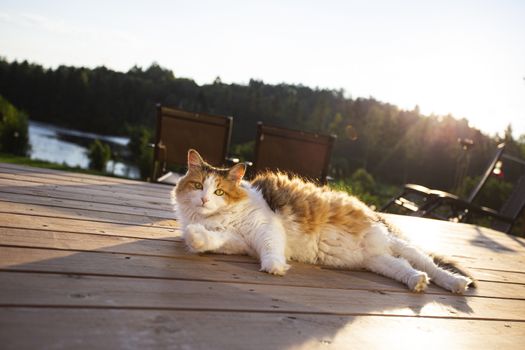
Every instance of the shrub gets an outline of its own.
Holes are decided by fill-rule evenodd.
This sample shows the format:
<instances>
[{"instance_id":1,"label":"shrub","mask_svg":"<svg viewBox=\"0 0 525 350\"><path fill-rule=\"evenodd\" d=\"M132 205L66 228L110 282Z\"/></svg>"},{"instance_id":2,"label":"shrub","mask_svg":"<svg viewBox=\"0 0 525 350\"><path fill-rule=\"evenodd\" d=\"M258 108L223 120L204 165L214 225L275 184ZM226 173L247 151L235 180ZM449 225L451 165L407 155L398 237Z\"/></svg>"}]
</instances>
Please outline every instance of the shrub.
<instances>
[{"instance_id":1,"label":"shrub","mask_svg":"<svg viewBox=\"0 0 525 350\"><path fill-rule=\"evenodd\" d=\"M330 184L331 187L337 190L349 192L348 193L357 197L370 206L375 207L373 208L380 206L381 200L376 193L375 182L372 176L363 169L357 169L350 178L339 180Z\"/></svg>"},{"instance_id":2,"label":"shrub","mask_svg":"<svg viewBox=\"0 0 525 350\"><path fill-rule=\"evenodd\" d=\"M90 145L88 152L89 164L89 168L94 170L101 171L105 171L107 163L111 158L111 150L108 144L103 143L97 139Z\"/></svg>"},{"instance_id":3,"label":"shrub","mask_svg":"<svg viewBox=\"0 0 525 350\"><path fill-rule=\"evenodd\" d=\"M146 180L150 174L151 169L153 160L153 149L149 145L152 141L152 134L150 130L144 127L135 127L130 129L130 140L127 146L132 156L133 161L139 169L141 178Z\"/></svg>"},{"instance_id":4,"label":"shrub","mask_svg":"<svg viewBox=\"0 0 525 350\"><path fill-rule=\"evenodd\" d=\"M22 156L26 156L30 148L29 144L28 125L28 119L26 114L20 111L0 95L0 151L3 152Z\"/></svg>"},{"instance_id":5,"label":"shrub","mask_svg":"<svg viewBox=\"0 0 525 350\"><path fill-rule=\"evenodd\" d=\"M475 204L489 207L499 211L503 204L510 195L513 187L513 184L500 178L490 177L485 184L474 202ZM477 184L479 183L481 176L479 176L474 178L468 177L464 180L459 190L459 196L463 198L467 198Z\"/></svg>"}]
</instances>

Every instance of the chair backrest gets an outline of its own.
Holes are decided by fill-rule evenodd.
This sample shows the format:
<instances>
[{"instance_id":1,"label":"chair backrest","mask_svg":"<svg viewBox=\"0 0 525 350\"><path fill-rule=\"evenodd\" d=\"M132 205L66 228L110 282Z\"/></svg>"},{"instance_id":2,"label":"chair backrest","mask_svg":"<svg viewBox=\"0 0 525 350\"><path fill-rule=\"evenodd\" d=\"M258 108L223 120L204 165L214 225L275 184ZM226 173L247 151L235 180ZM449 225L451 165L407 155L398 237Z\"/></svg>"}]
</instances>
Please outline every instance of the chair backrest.
<instances>
[{"instance_id":1,"label":"chair backrest","mask_svg":"<svg viewBox=\"0 0 525 350\"><path fill-rule=\"evenodd\" d=\"M494 155L485 171L485 172L477 185L470 194L468 198L466 199L468 203L472 203L475 198L476 198L492 173L498 161L501 157L505 148L505 144L503 142L497 146L497 149Z\"/></svg>"},{"instance_id":2,"label":"chair backrest","mask_svg":"<svg viewBox=\"0 0 525 350\"><path fill-rule=\"evenodd\" d=\"M500 210L499 214L504 217L509 218L508 222L504 221L497 220L492 224L492 228L501 231L505 232L509 232L514 222L515 222L525 206L525 175L522 175L516 183L511 194Z\"/></svg>"},{"instance_id":3,"label":"chair backrest","mask_svg":"<svg viewBox=\"0 0 525 350\"><path fill-rule=\"evenodd\" d=\"M327 176L331 153L335 137L334 135L326 135L295 130L265 125L258 121L253 172L255 173L266 170L278 170L299 175L319 182L325 185Z\"/></svg>"},{"instance_id":4,"label":"chair backrest","mask_svg":"<svg viewBox=\"0 0 525 350\"><path fill-rule=\"evenodd\" d=\"M233 118L230 116L222 116L188 112L183 110L164 107L157 103L157 123L154 154L154 162L152 175L152 179L156 179L161 175L166 165L175 165L182 166L186 165L188 149L193 148L197 150L203 157L207 161L211 164L218 166L224 165L230 142Z\"/></svg>"}]
</instances>

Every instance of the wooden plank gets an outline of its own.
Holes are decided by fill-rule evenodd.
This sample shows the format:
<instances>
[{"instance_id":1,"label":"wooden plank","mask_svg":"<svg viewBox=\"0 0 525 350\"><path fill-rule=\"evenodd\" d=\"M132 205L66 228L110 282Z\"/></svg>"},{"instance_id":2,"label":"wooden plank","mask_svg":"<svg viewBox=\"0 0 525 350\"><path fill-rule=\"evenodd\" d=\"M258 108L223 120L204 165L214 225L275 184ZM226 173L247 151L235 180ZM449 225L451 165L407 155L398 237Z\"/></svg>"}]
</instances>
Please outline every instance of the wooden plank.
<instances>
[{"instance_id":1,"label":"wooden plank","mask_svg":"<svg viewBox=\"0 0 525 350\"><path fill-rule=\"evenodd\" d=\"M161 219L156 219L163 225L157 225L155 220L147 225L129 224L117 217L112 222L106 221L102 222L101 218L97 218L92 221L86 220L93 218L75 219L70 215L71 219L59 217L60 213L54 217L17 214L3 212L0 226L14 228L40 230L44 229L49 231L58 232L72 232L81 233L102 234L140 238L155 238L172 239L180 235L176 221L165 221ZM471 251L464 249L461 256L452 256L466 267L473 268L487 268L506 271L523 272L525 264L525 258L522 256L517 256L510 258L500 254ZM32 206L27 206L27 212L31 212ZM17 211L22 213L24 209ZM89 213L83 212L83 216ZM52 209L45 209L49 211Z\"/></svg>"},{"instance_id":2,"label":"wooden plank","mask_svg":"<svg viewBox=\"0 0 525 350\"><path fill-rule=\"evenodd\" d=\"M65 233L15 229L0 228L0 245L17 247L46 248L89 252L93 251L109 253L117 253L129 255L139 255L174 258L179 257L200 259L199 256L188 254L182 242L175 242L117 237L100 235ZM368 280L361 278L355 278L355 274L363 274L363 272L348 272L349 276L341 275L340 271L327 270L318 272L326 274L325 278L317 280L317 271L311 279L307 278L311 271L308 265L300 265L297 274L303 274L302 285L321 288L325 286L325 279L333 280L332 287L343 285L347 288L368 288L376 290L385 290L406 292L406 287L399 283L395 283L386 278L372 274L368 275ZM525 295L525 284L507 284L503 286L499 283L479 281L479 288L470 290L467 294L472 295L488 297L519 298ZM258 264L255 259L242 256L235 256L235 261ZM446 292L437 286L431 285L427 292L441 294ZM232 256L211 255L206 258L214 260L223 258L231 262ZM213 279L213 276L204 276L200 275L195 278L202 277L207 280ZM276 279L277 284L287 280ZM340 279L349 279L342 285ZM294 264L294 269L297 269L297 264ZM236 281L232 277L231 282Z\"/></svg>"},{"instance_id":3,"label":"wooden plank","mask_svg":"<svg viewBox=\"0 0 525 350\"><path fill-rule=\"evenodd\" d=\"M128 348L145 349L152 348L175 349L306 349L380 349L403 350L417 348L423 344L429 349L522 349L525 344L525 324L520 322L480 321L453 319L436 319L371 316L347 316L218 312L149 310L83 309L1 308L0 313L0 338L5 349L51 348L56 349L93 349L102 348L115 349Z\"/></svg>"},{"instance_id":4,"label":"wooden plank","mask_svg":"<svg viewBox=\"0 0 525 350\"><path fill-rule=\"evenodd\" d=\"M50 174L39 172L31 172L9 169L2 168L0 163L0 176L4 178L15 178L22 181L27 181L41 183L58 183L66 185L94 185L109 189L110 190L118 189L119 191L145 195L157 194L161 194L171 190L168 185L162 188L149 186L147 182L138 182L134 184L130 184L107 182L103 176L98 179L86 179L61 175Z\"/></svg>"},{"instance_id":5,"label":"wooden plank","mask_svg":"<svg viewBox=\"0 0 525 350\"><path fill-rule=\"evenodd\" d=\"M92 251L112 253L118 253L134 255L159 256L169 257L182 256L196 256L188 254L182 239L166 240L137 238L116 236L110 236L103 234L95 234L64 232L7 228L0 226L0 245L11 246L55 249L77 251ZM253 261L246 257L243 261Z\"/></svg>"},{"instance_id":6,"label":"wooden plank","mask_svg":"<svg viewBox=\"0 0 525 350\"><path fill-rule=\"evenodd\" d=\"M109 213L126 214L137 216L143 216L155 219L175 219L175 214L173 210L168 211L164 210L159 210L148 208L143 208L110 204L102 203L85 202L72 199L61 199L43 196L11 193L0 192L0 199L8 202L41 205L52 207L78 209L84 209L92 211L96 211Z\"/></svg>"},{"instance_id":7,"label":"wooden plank","mask_svg":"<svg viewBox=\"0 0 525 350\"><path fill-rule=\"evenodd\" d=\"M403 347L421 345L421 338L443 346L481 346L492 345L523 348L525 317L523 258L524 242L495 232L464 225L404 219L410 234L427 234L427 247L436 248L448 255L458 255L460 260L472 266L474 275L482 280L478 289L465 296L456 296L434 286L424 295L411 293L400 283L370 273L341 271L295 263L288 276L280 278L259 272L256 260L247 257L216 255L194 255L186 252L175 231L171 237L153 240L155 230L169 230L165 227L150 227L157 219L135 218L128 212L107 212L96 208L50 205L45 202L63 188L85 186L82 179L69 181L60 174L44 175L37 173L38 179L25 181L0 179L0 197L7 193L20 199L0 201L0 246L0 284L0 304L6 306L0 313L0 342L9 346L44 346L84 347L106 346L115 347L153 347L157 344L209 348L245 348L247 338L259 344L271 334L275 334L274 347L354 347L362 339L361 347L395 347L406 339L410 339ZM159 208L138 207L152 204L135 197L126 204L110 202L115 197L103 191L93 192L62 193L67 204L78 205L100 202L108 209L125 206L148 213ZM51 184L39 202L31 202L35 187L25 187L33 181ZM99 178L87 180L88 185L107 189L106 182ZM77 196L92 195L93 200L78 201L72 198ZM121 190L128 196L135 196L135 189L130 188ZM99 329L107 324L109 329L106 337ZM12 188L29 190L14 195ZM173 214L170 205L160 210ZM9 185L5 181L19 182L19 187ZM499 267L516 271L496 271ZM480 321L481 317L500 321ZM261 327L267 327L267 333L261 333Z\"/></svg>"},{"instance_id":8,"label":"wooden plank","mask_svg":"<svg viewBox=\"0 0 525 350\"><path fill-rule=\"evenodd\" d=\"M4 179L0 179L0 193L11 193L42 196L60 199L74 199L77 201L117 205L158 210L162 210L170 212L174 210L170 198L160 198L155 201L151 201L137 200L137 198L129 198L117 195L113 196L103 191L90 191L89 189L75 188L65 186L51 185L41 185L33 183L8 180Z\"/></svg>"},{"instance_id":9,"label":"wooden plank","mask_svg":"<svg viewBox=\"0 0 525 350\"><path fill-rule=\"evenodd\" d=\"M503 254L494 254L491 250L485 251L478 246L471 246L467 243L463 244L451 244L447 242L432 241L432 250L454 257L463 262L465 265L484 268L490 267L495 269L499 269L513 271L525 271L524 265L525 261L524 255L516 254L510 259L506 258ZM112 222L132 223L147 224L161 226L175 226L174 222L170 220L163 220L159 218L144 216L128 216L122 220L117 216L96 211L73 211L65 209L58 209L60 210L45 208L37 211L35 206L28 206L28 211L20 206L4 203L4 206L10 206L9 210L5 208L1 210L7 212L11 211L16 213L31 212L65 218L85 217L87 219L102 221L106 220ZM68 215L62 215L64 211Z\"/></svg>"},{"instance_id":10,"label":"wooden plank","mask_svg":"<svg viewBox=\"0 0 525 350\"><path fill-rule=\"evenodd\" d=\"M399 282L364 271L349 271L327 270L317 266L293 263L293 267L284 278L278 277L259 272L259 265L253 260L244 262L223 260L221 256L201 256L177 254L177 258L171 258L147 256L138 256L129 254L67 251L30 248L0 247L0 269L9 271L44 272L56 273L131 277L155 279L172 279L263 284L365 290L408 292L407 288ZM525 280L523 279L521 284L509 285L498 283L480 283L480 288L469 290L467 295L494 296L513 298L522 298ZM450 295L448 291L432 285L427 293ZM508 273L498 273L493 279L502 275L514 281ZM116 248L112 247L107 249L112 250Z\"/></svg>"},{"instance_id":11,"label":"wooden plank","mask_svg":"<svg viewBox=\"0 0 525 350\"><path fill-rule=\"evenodd\" d=\"M521 247L525 247L525 239L507 234L484 227L468 224L421 218L401 215L389 214L384 214L387 219L399 227L402 227L404 233L413 238L424 236L433 236L436 234L451 237L464 237L470 240L475 241L479 239L488 239L503 244L518 242Z\"/></svg>"},{"instance_id":12,"label":"wooden plank","mask_svg":"<svg viewBox=\"0 0 525 350\"><path fill-rule=\"evenodd\" d=\"M134 185L139 184L142 186L146 186L154 188L161 189L165 188L165 185L154 183L150 183L137 180L128 179L116 177L95 175L75 172L71 172L59 170L21 165L9 163L0 163L0 169L9 169L32 173L52 174L60 176L64 176L68 178L75 179L87 179L98 180L103 179L104 182L122 184L129 184Z\"/></svg>"},{"instance_id":13,"label":"wooden plank","mask_svg":"<svg viewBox=\"0 0 525 350\"><path fill-rule=\"evenodd\" d=\"M126 199L135 201L139 203L144 202L163 204L163 203L170 204L172 197L170 191L151 193L152 192L139 194L127 191L124 189L119 189L118 185L109 187L104 184L65 183L59 180L44 180L34 181L37 179L30 176L3 174L5 173L0 173L0 185L17 181L17 186L32 187L39 187L55 189L61 189L73 193L87 193L97 195L104 197L110 196L122 199Z\"/></svg>"},{"instance_id":14,"label":"wooden plank","mask_svg":"<svg viewBox=\"0 0 525 350\"><path fill-rule=\"evenodd\" d=\"M386 292L376 293L366 290L343 290L336 289L245 284L241 283L224 283L201 281L182 281L92 276L73 278L67 275L14 273L2 272L0 276L0 283L3 287L0 296L0 306L56 306L79 307L153 308L186 310L242 311L263 312L284 312L345 315L386 315L525 321L525 300L465 297L451 294L443 295Z\"/></svg>"},{"instance_id":15,"label":"wooden plank","mask_svg":"<svg viewBox=\"0 0 525 350\"><path fill-rule=\"evenodd\" d=\"M525 274L521 273L511 272L499 270L483 269L472 269L473 274L476 278L481 280L498 282L505 283L512 283L525 284Z\"/></svg>"},{"instance_id":16,"label":"wooden plank","mask_svg":"<svg viewBox=\"0 0 525 350\"><path fill-rule=\"evenodd\" d=\"M438 250L445 248L449 250L464 251L465 249L479 249L487 253L492 253L506 255L513 255L517 256L525 254L525 247L521 246L521 244L513 239L515 237L507 237L507 235L501 234L503 237L493 239L468 237L468 232L466 229L462 234L455 237L447 235L445 232L435 232L432 236L418 235L420 236L409 235L408 237L413 243L429 250L433 249Z\"/></svg>"},{"instance_id":17,"label":"wooden plank","mask_svg":"<svg viewBox=\"0 0 525 350\"><path fill-rule=\"evenodd\" d=\"M86 220L113 223L132 224L163 227L179 227L174 218L169 220L151 217L147 215L134 215L111 212L107 212L96 210L92 210L69 208L65 208L60 206L40 205L2 201L0 198L0 213L6 213L24 215L29 215L29 219L34 216L69 219ZM3 223L0 220L0 225Z\"/></svg>"},{"instance_id":18,"label":"wooden plank","mask_svg":"<svg viewBox=\"0 0 525 350\"><path fill-rule=\"evenodd\" d=\"M476 246L468 245L467 241L462 244L452 244L446 238L445 241L441 241L431 240L432 244L435 251L445 252L450 256L455 257L462 261L465 265L471 266L497 269L522 272L525 271L525 255L518 254L514 251L505 251L502 253L495 253L490 249L486 252L486 248L478 245ZM81 219L81 218L103 222L122 223L134 223L144 225L150 225L176 227L176 223L171 220L163 220L156 218L152 218L145 216L115 214L96 211L74 210L70 210L66 208L58 208L3 202L0 201L0 211L6 213L16 213L21 214L28 213L51 217ZM33 225L32 217L18 219L20 225L26 220L30 220L29 225ZM509 259L508 254L513 254Z\"/></svg>"},{"instance_id":19,"label":"wooden plank","mask_svg":"<svg viewBox=\"0 0 525 350\"><path fill-rule=\"evenodd\" d=\"M487 252L504 253L516 253L521 254L525 253L525 248L518 239L520 238L501 233L496 237L491 238L477 234L483 230L477 227L480 231L475 234L476 228L473 230L473 226L465 225L461 225L462 233L450 232L444 228L441 230L436 230L430 234L416 234L409 232L408 237L411 241L418 245L431 248L433 245L439 246L443 244L456 246L460 249L465 247L482 248Z\"/></svg>"},{"instance_id":20,"label":"wooden plank","mask_svg":"<svg viewBox=\"0 0 525 350\"><path fill-rule=\"evenodd\" d=\"M165 227L115 223L111 223L92 221L35 216L5 213L1 213L2 218L0 226L8 228L14 228L44 230L60 232L68 232L101 234L139 238L150 238L174 240L176 237L180 236L180 232L174 227Z\"/></svg>"}]
</instances>

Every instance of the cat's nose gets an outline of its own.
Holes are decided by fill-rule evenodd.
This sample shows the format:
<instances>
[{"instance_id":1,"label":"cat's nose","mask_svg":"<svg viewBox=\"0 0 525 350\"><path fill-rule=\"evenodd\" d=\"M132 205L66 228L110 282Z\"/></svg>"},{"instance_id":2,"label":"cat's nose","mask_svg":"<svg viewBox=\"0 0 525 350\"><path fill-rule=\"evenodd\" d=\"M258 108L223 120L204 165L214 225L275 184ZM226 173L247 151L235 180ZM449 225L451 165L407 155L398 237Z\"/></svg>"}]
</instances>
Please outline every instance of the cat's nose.
<instances>
[{"instance_id":1,"label":"cat's nose","mask_svg":"<svg viewBox=\"0 0 525 350\"><path fill-rule=\"evenodd\" d=\"M201 197L202 205L203 205L209 201L210 200L206 197Z\"/></svg>"}]
</instances>

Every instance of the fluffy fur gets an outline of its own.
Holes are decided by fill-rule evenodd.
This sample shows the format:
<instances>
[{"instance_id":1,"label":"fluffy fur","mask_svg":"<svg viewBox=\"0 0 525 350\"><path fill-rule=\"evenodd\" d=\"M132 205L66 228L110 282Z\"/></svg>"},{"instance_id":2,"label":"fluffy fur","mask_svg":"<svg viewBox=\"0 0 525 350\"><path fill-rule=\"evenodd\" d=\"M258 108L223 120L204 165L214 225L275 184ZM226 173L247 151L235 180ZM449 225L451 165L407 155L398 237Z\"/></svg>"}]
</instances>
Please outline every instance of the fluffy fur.
<instances>
[{"instance_id":1,"label":"fluffy fur","mask_svg":"<svg viewBox=\"0 0 525 350\"><path fill-rule=\"evenodd\" d=\"M334 191L279 173L268 173L258 176L250 183L243 181L245 165L238 164L229 169L217 169L206 163L195 150L188 151L188 172L179 182L175 190L178 217L183 229L183 237L191 252L215 252L229 254L249 254L260 259L261 271L283 276L289 268L288 260L352 269L363 268L399 281L407 285L411 291L423 292L431 279L438 285L455 293L463 293L473 281L468 277L439 267L431 256L424 253L404 238L400 232L392 229L385 219L354 197L342 192Z\"/></svg>"}]
</instances>

